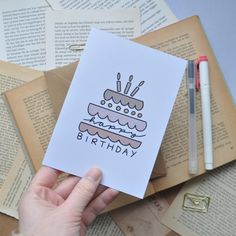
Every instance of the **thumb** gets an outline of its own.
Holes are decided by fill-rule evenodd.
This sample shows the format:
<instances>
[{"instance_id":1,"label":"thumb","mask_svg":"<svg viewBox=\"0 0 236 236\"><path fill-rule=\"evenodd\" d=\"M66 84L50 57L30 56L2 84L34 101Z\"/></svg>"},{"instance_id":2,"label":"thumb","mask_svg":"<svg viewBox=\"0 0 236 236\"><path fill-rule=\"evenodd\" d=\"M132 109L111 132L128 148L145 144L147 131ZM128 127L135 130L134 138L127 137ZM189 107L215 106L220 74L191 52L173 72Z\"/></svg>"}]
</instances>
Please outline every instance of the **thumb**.
<instances>
[{"instance_id":1,"label":"thumb","mask_svg":"<svg viewBox=\"0 0 236 236\"><path fill-rule=\"evenodd\" d=\"M68 208L72 209L78 213L82 213L86 207L93 197L102 178L102 173L100 169L94 167L89 170L81 180L77 183L65 202L64 202Z\"/></svg>"}]
</instances>

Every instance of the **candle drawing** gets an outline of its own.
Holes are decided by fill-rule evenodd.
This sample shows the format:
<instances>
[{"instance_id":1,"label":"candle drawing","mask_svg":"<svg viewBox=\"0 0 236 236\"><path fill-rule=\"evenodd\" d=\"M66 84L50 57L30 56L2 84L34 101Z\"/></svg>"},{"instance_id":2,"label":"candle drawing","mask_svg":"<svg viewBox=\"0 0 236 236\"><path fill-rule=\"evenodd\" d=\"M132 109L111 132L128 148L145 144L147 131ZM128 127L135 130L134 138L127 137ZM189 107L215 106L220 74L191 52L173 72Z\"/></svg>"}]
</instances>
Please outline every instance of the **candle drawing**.
<instances>
[{"instance_id":1,"label":"candle drawing","mask_svg":"<svg viewBox=\"0 0 236 236\"><path fill-rule=\"evenodd\" d=\"M121 77L120 73L117 73L117 92L121 92L121 83L120 79Z\"/></svg>"},{"instance_id":2,"label":"candle drawing","mask_svg":"<svg viewBox=\"0 0 236 236\"><path fill-rule=\"evenodd\" d=\"M138 91L140 88L144 83L144 81L142 81L137 85L139 86L136 86L134 90L131 92L131 96L133 97Z\"/></svg>"},{"instance_id":3,"label":"candle drawing","mask_svg":"<svg viewBox=\"0 0 236 236\"><path fill-rule=\"evenodd\" d=\"M131 86L131 82L133 78L133 75L130 75L129 80L129 82L127 82L124 92L126 95L128 93Z\"/></svg>"}]
</instances>

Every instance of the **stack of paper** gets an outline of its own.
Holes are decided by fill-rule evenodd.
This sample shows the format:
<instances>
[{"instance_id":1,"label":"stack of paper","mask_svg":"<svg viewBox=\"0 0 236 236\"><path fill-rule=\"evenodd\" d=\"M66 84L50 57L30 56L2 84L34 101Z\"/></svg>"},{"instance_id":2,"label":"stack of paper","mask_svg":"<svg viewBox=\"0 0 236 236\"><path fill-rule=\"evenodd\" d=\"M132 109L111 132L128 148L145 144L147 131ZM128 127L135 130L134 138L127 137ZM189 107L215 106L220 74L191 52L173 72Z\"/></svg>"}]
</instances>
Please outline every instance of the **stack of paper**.
<instances>
[{"instance_id":1,"label":"stack of paper","mask_svg":"<svg viewBox=\"0 0 236 236\"><path fill-rule=\"evenodd\" d=\"M43 71L56 67L65 65L78 60L81 54L81 49L83 49L91 27L95 27L120 36L128 38L133 38L145 33L152 31L172 23L177 20L163 0L151 0L125 1L119 0L114 3L109 1L70 1L66 2L60 1L51 1L49 6L48 1L42 0L36 0L32 2L25 0L19 2L11 0L2 2L0 12L2 20L0 24L0 31L1 45L0 49L1 59Z\"/></svg>"}]
</instances>

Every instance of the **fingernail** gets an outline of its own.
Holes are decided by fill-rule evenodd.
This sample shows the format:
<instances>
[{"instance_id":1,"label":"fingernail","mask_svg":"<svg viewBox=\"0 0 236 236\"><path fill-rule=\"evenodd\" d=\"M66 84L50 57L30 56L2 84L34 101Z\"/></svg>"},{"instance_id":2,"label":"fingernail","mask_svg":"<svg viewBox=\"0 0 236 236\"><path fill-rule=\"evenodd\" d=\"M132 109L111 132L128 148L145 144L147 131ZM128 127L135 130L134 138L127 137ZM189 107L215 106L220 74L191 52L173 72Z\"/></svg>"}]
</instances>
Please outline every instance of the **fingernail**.
<instances>
[{"instance_id":1,"label":"fingernail","mask_svg":"<svg viewBox=\"0 0 236 236\"><path fill-rule=\"evenodd\" d=\"M84 177L85 177L94 181L97 181L101 179L102 175L102 171L99 169L94 167L92 168L86 173Z\"/></svg>"}]
</instances>

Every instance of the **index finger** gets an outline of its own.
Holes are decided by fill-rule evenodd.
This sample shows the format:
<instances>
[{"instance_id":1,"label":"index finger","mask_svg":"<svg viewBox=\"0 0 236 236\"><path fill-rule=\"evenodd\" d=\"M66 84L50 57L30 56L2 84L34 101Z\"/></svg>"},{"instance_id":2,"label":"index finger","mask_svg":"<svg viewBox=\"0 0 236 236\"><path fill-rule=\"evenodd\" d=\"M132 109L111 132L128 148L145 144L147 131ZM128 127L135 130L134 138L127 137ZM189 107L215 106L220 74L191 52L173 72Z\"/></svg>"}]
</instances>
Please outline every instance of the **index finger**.
<instances>
[{"instance_id":1,"label":"index finger","mask_svg":"<svg viewBox=\"0 0 236 236\"><path fill-rule=\"evenodd\" d=\"M32 186L36 185L51 188L56 184L58 177L62 172L53 168L45 166L42 166L38 171L34 177L31 184Z\"/></svg>"}]
</instances>

